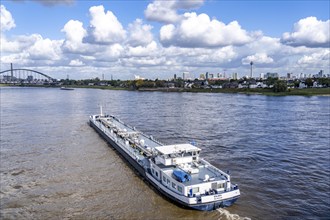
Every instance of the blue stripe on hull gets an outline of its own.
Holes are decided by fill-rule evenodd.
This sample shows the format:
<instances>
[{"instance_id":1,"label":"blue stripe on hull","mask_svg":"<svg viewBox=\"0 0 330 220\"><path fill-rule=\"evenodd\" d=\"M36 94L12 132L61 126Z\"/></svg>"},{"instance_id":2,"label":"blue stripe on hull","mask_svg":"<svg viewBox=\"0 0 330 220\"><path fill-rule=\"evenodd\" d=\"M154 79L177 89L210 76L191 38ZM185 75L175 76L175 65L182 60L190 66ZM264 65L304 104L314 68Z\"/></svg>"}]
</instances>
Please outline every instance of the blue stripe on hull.
<instances>
[{"instance_id":1,"label":"blue stripe on hull","mask_svg":"<svg viewBox=\"0 0 330 220\"><path fill-rule=\"evenodd\" d=\"M192 206L190 206L190 208L203 211L209 211L230 206L239 198L237 197L235 198L223 201L219 201L205 204L200 204Z\"/></svg>"}]
</instances>

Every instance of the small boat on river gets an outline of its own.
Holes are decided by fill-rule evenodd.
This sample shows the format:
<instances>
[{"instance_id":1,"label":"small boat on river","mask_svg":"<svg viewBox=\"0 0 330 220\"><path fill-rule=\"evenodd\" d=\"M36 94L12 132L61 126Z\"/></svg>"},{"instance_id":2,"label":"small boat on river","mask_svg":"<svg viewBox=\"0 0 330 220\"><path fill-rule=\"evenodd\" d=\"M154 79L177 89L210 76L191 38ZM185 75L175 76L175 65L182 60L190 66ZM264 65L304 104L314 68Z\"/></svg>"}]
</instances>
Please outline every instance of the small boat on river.
<instances>
[{"instance_id":1,"label":"small boat on river","mask_svg":"<svg viewBox=\"0 0 330 220\"><path fill-rule=\"evenodd\" d=\"M165 145L153 138L135 129L136 128L126 124L115 116L102 114L102 106L100 114L92 115L89 118L90 126L94 128L112 147L116 149L139 174L157 190L162 194L177 204L184 207L199 210L211 210L232 205L240 197L240 191L237 185L231 183L231 178L229 174L219 169L200 157L201 149L189 143Z\"/></svg>"},{"instance_id":2,"label":"small boat on river","mask_svg":"<svg viewBox=\"0 0 330 220\"><path fill-rule=\"evenodd\" d=\"M74 90L74 88L66 87L62 87L59 89L64 90Z\"/></svg>"}]
</instances>

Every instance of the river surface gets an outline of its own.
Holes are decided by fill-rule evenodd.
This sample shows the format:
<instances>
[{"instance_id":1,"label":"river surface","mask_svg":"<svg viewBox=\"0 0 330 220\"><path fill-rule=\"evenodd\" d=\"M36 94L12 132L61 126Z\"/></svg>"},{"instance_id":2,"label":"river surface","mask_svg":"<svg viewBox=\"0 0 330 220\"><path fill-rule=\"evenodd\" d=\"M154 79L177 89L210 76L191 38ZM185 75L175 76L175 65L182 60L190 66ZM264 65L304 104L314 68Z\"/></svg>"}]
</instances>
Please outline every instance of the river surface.
<instances>
[{"instance_id":1,"label":"river surface","mask_svg":"<svg viewBox=\"0 0 330 220\"><path fill-rule=\"evenodd\" d=\"M319 96L309 97L293 96L275 97L259 95L204 93L179 93L119 91L92 89L78 89L67 91L54 88L37 88L1 87L1 142L0 173L1 219L224 219L330 219L330 97ZM167 144L184 143L194 140L202 150L202 157L224 171L230 170L233 183L240 185L241 197L233 206L209 212L203 212L183 209L165 199L139 178L135 173L123 160L87 123L89 115L99 113L99 104L104 106L105 111L118 117L123 121Z\"/></svg>"}]
</instances>

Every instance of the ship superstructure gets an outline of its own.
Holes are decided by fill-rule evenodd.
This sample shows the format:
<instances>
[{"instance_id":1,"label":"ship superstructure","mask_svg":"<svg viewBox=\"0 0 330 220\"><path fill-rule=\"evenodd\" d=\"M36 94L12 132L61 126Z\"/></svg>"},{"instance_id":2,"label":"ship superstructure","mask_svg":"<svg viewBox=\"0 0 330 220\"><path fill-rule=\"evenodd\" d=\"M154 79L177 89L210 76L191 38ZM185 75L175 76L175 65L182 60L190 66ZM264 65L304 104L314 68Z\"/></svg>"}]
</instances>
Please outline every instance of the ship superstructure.
<instances>
[{"instance_id":1,"label":"ship superstructure","mask_svg":"<svg viewBox=\"0 0 330 220\"><path fill-rule=\"evenodd\" d=\"M221 207L229 206L235 202L241 194L237 185L232 184L228 173L222 171L200 157L201 149L191 144L182 144L166 145L145 134L126 124L116 117L109 115L104 115L101 109L101 113L97 115L91 115L89 121L91 126L134 167L142 177L152 184L154 188L173 201L185 207L200 210L212 210Z\"/></svg>"}]
</instances>

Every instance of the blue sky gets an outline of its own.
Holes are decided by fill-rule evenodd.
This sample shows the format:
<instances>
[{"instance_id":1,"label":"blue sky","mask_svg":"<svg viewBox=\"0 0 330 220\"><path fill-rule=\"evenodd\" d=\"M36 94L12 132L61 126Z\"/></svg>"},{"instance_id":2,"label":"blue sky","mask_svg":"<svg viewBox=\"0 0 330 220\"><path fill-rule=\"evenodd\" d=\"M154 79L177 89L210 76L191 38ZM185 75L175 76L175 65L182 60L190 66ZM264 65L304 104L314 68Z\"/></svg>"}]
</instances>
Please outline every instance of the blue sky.
<instances>
[{"instance_id":1,"label":"blue sky","mask_svg":"<svg viewBox=\"0 0 330 220\"><path fill-rule=\"evenodd\" d=\"M236 72L241 76L247 75L247 62L254 61L257 75L268 72L279 72L281 76L289 72L311 74L316 74L321 68L329 75L329 1L225 1L211 0L181 1L177 0L169 1L77 1L73 0L47 1L1 0L1 69L7 69L10 62L42 71L57 78L65 78L68 70L75 79L98 77L103 74L122 79L130 79L135 75L140 75L146 78L170 78L174 73L178 74L187 71L196 77L205 72L219 73L225 69L230 74Z\"/></svg>"}]
</instances>

